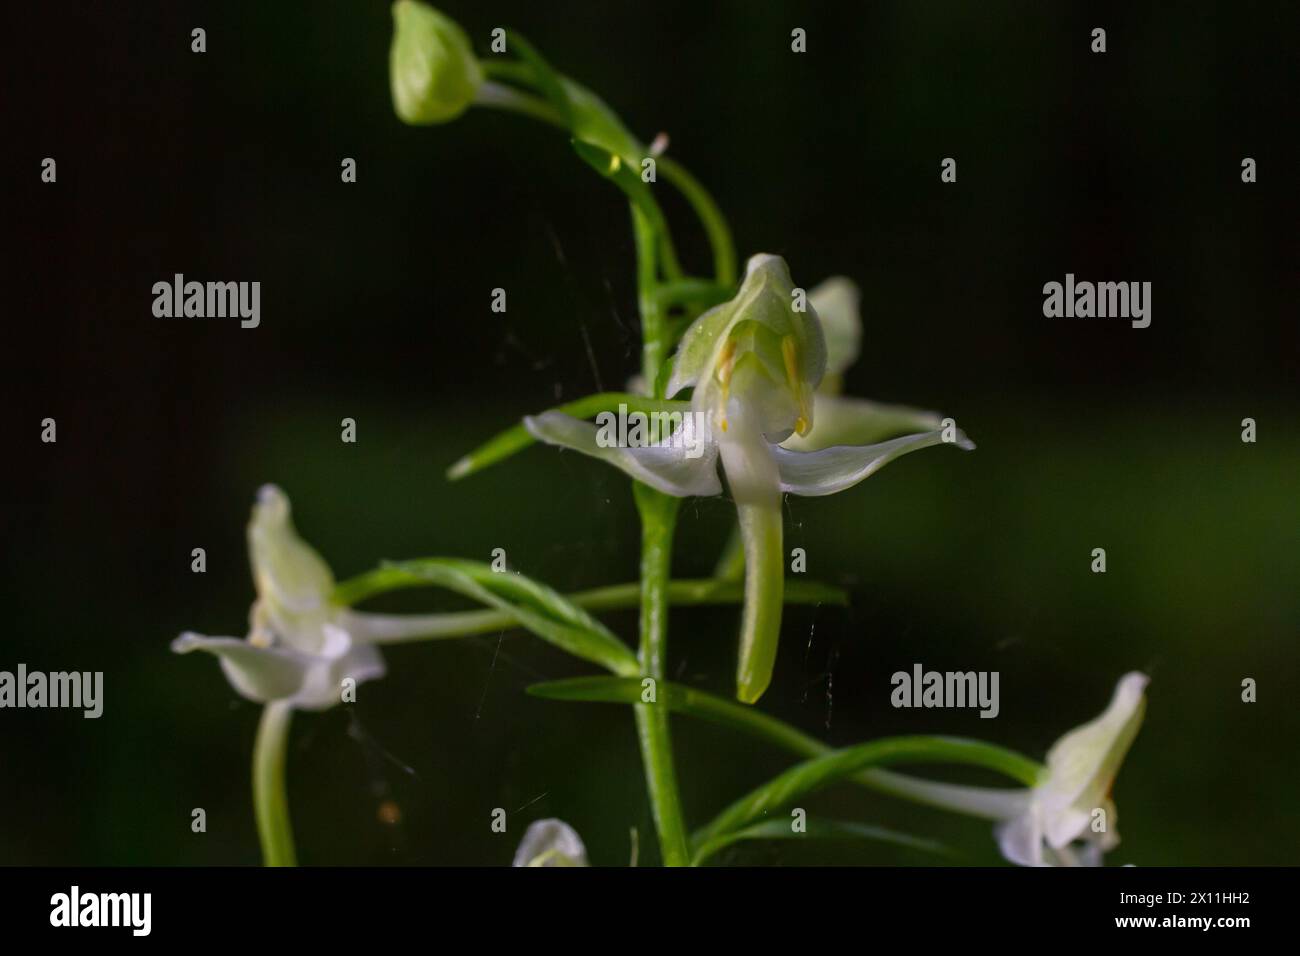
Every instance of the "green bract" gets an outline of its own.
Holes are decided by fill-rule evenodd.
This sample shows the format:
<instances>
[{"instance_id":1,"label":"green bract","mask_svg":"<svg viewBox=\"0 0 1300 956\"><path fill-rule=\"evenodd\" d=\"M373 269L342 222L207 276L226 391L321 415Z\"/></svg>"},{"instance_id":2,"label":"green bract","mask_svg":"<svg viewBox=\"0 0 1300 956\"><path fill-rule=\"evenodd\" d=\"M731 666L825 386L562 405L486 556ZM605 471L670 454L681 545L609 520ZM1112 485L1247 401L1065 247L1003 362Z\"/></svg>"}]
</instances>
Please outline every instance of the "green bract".
<instances>
[{"instance_id":1,"label":"green bract","mask_svg":"<svg viewBox=\"0 0 1300 956\"><path fill-rule=\"evenodd\" d=\"M455 119L471 104L483 80L482 69L463 30L440 12L416 0L398 0L393 6L394 34L390 52L390 79L395 110L404 122L415 125L437 124Z\"/></svg>"}]
</instances>

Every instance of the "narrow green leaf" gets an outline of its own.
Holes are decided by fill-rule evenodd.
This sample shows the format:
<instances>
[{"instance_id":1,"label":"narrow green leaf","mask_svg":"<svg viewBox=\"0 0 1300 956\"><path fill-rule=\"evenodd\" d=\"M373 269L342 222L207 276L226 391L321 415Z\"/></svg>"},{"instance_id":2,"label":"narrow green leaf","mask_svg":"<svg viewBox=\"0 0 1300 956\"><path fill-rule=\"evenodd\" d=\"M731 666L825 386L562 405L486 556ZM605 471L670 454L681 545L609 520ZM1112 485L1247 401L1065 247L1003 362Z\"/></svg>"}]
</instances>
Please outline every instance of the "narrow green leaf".
<instances>
[{"instance_id":1,"label":"narrow green leaf","mask_svg":"<svg viewBox=\"0 0 1300 956\"><path fill-rule=\"evenodd\" d=\"M656 688L657 701L671 710L744 733L802 757L819 758L832 756L839 753L813 736L758 710L693 688L660 681ZM531 695L546 699L627 704L641 702L641 681L606 677L587 677L532 685L526 691ZM970 741L959 741L974 748L965 750L965 755L980 758L961 762L972 762L1004 774L1026 786L1033 786L1043 769L1037 762L1004 748ZM896 785L900 777L869 766L848 775L853 783L896 797L918 799ZM947 760L940 756L934 760Z\"/></svg>"},{"instance_id":2,"label":"narrow green leaf","mask_svg":"<svg viewBox=\"0 0 1300 956\"><path fill-rule=\"evenodd\" d=\"M816 739L789 725L760 711L687 686L662 680L656 687L656 701L670 710L698 718L763 739L776 746L803 756L814 756L831 750ZM597 676L553 681L528 686L527 694L548 699L631 704L641 702L642 687L639 679Z\"/></svg>"},{"instance_id":3,"label":"narrow green leaf","mask_svg":"<svg viewBox=\"0 0 1300 956\"><path fill-rule=\"evenodd\" d=\"M805 822L805 832L794 832L789 820L770 820L719 836L700 846L693 854L692 865L699 865L724 848L737 842L751 840L831 840L854 839L882 842L951 858L953 854L949 848L940 843L878 826L810 817Z\"/></svg>"},{"instance_id":4,"label":"narrow green leaf","mask_svg":"<svg viewBox=\"0 0 1300 956\"><path fill-rule=\"evenodd\" d=\"M690 409L689 403L655 399L630 393L606 392L591 395L547 410L561 412L580 419L590 418L604 411L617 412L620 404L626 405L629 411L651 412L684 412ZM501 432L453 464L447 472L448 480L458 480L503 460L534 444L535 440L520 423Z\"/></svg>"},{"instance_id":5,"label":"narrow green leaf","mask_svg":"<svg viewBox=\"0 0 1300 956\"><path fill-rule=\"evenodd\" d=\"M570 654L595 663L617 674L630 675L639 673L635 654L591 615L548 587L519 574L510 572L494 572L487 563L435 558L387 564L336 589L335 600L349 604L389 590L427 585L444 587L505 613L518 624Z\"/></svg>"},{"instance_id":6,"label":"narrow green leaf","mask_svg":"<svg viewBox=\"0 0 1300 956\"><path fill-rule=\"evenodd\" d=\"M795 800L865 770L906 763L952 763L978 766L1001 771L1032 785L1038 774L1038 767L1019 755L990 744L966 739L928 736L901 736L880 739L834 751L797 764L733 803L695 834L693 845L704 846L722 835L741 829L791 805Z\"/></svg>"}]
</instances>

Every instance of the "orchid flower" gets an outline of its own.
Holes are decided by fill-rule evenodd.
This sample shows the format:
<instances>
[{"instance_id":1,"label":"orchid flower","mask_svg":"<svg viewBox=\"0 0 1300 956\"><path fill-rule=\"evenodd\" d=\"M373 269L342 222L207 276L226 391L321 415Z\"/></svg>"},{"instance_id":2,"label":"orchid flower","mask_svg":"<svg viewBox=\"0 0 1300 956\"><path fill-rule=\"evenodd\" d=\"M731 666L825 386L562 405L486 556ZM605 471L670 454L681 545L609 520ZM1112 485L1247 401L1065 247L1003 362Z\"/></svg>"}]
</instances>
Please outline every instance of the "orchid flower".
<instances>
[{"instance_id":1,"label":"orchid flower","mask_svg":"<svg viewBox=\"0 0 1300 956\"><path fill-rule=\"evenodd\" d=\"M748 704L757 701L770 683L780 626L784 581L782 493L823 496L850 488L902 454L948 441L968 450L974 446L958 429L937 429L875 444L840 444L809 451L787 447L792 437L812 435L819 402L814 395L827 370L827 341L815 304L802 302L783 258L759 254L750 259L737 296L701 315L687 330L677 351L665 389L667 398L692 388L690 402L681 402L682 427L658 442L637 447L613 447L595 425L554 411L524 420L528 431L537 439L603 459L659 491L679 497L721 494L717 466L720 460L737 511L745 558L745 594L737 678L737 697Z\"/></svg>"},{"instance_id":2,"label":"orchid flower","mask_svg":"<svg viewBox=\"0 0 1300 956\"><path fill-rule=\"evenodd\" d=\"M585 867L589 865L584 844L575 830L563 821L555 818L550 818L535 821L529 825L513 859L512 867Z\"/></svg>"},{"instance_id":3,"label":"orchid flower","mask_svg":"<svg viewBox=\"0 0 1300 956\"><path fill-rule=\"evenodd\" d=\"M324 710L340 702L342 679L351 677L357 684L384 676L384 661L374 644L411 637L427 631L430 619L356 612L333 602L334 576L322 557L297 534L291 519L289 498L276 486L267 485L260 489L246 533L257 596L250 611L250 629L247 638L208 637L188 631L172 641L172 650L178 653L202 651L216 655L228 680L240 695L257 702L287 701L299 709Z\"/></svg>"},{"instance_id":4,"label":"orchid flower","mask_svg":"<svg viewBox=\"0 0 1300 956\"><path fill-rule=\"evenodd\" d=\"M1115 776L1140 727L1145 709L1145 688L1150 678L1140 672L1130 672L1120 679L1107 709L1100 716L1062 736L1049 751L1045 771L1036 785L1029 789L997 789L936 783L886 771L871 771L873 787L934 806L997 821L995 836L1004 858L1023 866L1067 865L1100 866L1103 854L1118 846L1117 809L1110 795Z\"/></svg>"}]
</instances>

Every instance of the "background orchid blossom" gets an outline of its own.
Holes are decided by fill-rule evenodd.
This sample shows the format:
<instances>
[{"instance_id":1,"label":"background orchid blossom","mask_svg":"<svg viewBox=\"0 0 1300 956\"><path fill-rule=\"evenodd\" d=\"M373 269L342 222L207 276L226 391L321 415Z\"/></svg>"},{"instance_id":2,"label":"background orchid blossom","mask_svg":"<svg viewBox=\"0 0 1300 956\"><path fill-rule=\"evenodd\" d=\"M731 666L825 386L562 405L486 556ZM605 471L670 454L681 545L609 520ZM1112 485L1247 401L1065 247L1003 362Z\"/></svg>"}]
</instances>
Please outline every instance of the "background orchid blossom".
<instances>
[{"instance_id":1,"label":"background orchid blossom","mask_svg":"<svg viewBox=\"0 0 1300 956\"><path fill-rule=\"evenodd\" d=\"M756 702L770 683L780 628L784 581L781 502L783 492L816 497L850 488L902 454L948 441L968 450L975 446L958 430L938 429L870 445L834 445L807 452L782 446L794 436L808 437L815 427L816 391L827 370L827 345L822 323L812 302L798 308L802 291L795 288L783 258L762 254L751 257L736 297L705 312L688 328L677 351L665 391L669 398L693 388L681 432L650 446L619 448L603 447L592 424L555 411L524 419L528 431L537 439L603 459L659 491L679 497L721 494L716 464L720 458L737 511L745 559L745 595L737 675L737 698L746 703ZM842 312L843 292L832 287L825 299ZM838 337L843 323L837 318L835 329Z\"/></svg>"},{"instance_id":2,"label":"background orchid blossom","mask_svg":"<svg viewBox=\"0 0 1300 956\"><path fill-rule=\"evenodd\" d=\"M529 825L515 853L512 866L517 867L584 867L589 866L584 843L573 828L559 818L548 818L535 821Z\"/></svg>"},{"instance_id":3,"label":"background orchid blossom","mask_svg":"<svg viewBox=\"0 0 1300 956\"><path fill-rule=\"evenodd\" d=\"M1121 842L1116 828L1117 811L1110 793L1117 771L1139 730L1145 710L1145 688L1150 678L1139 672L1131 672L1120 678L1108 707L1100 716L1062 736L1049 751L1045 770L1037 784L1030 789L998 789L944 784L884 771L873 771L872 785L887 792L938 807L998 821L994 832L1001 852L1009 861L1025 866L1068 865L1100 866L1103 855Z\"/></svg>"},{"instance_id":4,"label":"background orchid blossom","mask_svg":"<svg viewBox=\"0 0 1300 956\"><path fill-rule=\"evenodd\" d=\"M298 535L292 521L289 498L278 487L267 484L259 490L246 533L257 596L250 610L250 630L246 639L206 636L186 631L171 643L176 653L203 651L217 656L230 683L244 698L261 703L284 700L299 709L322 710L341 702L341 681L350 676L357 684L384 676L385 664L375 644L405 639L428 632L434 618L386 615L353 611L333 601L334 575L319 554Z\"/></svg>"}]
</instances>

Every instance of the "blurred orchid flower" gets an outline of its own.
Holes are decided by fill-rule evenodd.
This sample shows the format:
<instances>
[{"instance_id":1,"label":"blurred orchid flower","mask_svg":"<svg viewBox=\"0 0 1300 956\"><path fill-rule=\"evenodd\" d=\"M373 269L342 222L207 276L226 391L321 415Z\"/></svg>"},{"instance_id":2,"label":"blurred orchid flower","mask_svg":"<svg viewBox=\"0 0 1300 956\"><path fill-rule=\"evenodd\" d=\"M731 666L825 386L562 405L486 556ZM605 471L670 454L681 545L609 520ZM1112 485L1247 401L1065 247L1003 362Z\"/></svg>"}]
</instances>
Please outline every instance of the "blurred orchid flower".
<instances>
[{"instance_id":1,"label":"blurred orchid flower","mask_svg":"<svg viewBox=\"0 0 1300 956\"><path fill-rule=\"evenodd\" d=\"M995 835L1003 857L1022 866L1100 866L1103 855L1121 842L1116 828L1117 811L1110 794L1117 771L1139 730L1145 710L1145 688L1150 679L1140 672L1130 672L1120 679L1107 709L1098 718L1067 733L1049 751L1044 775L1033 788L1006 790L936 783L886 771L873 771L873 784L886 791L927 804L997 821Z\"/></svg>"},{"instance_id":2,"label":"blurred orchid flower","mask_svg":"<svg viewBox=\"0 0 1300 956\"><path fill-rule=\"evenodd\" d=\"M589 865L584 844L575 830L563 821L555 818L550 818L535 821L529 825L513 859L512 867L585 867Z\"/></svg>"},{"instance_id":3,"label":"blurred orchid flower","mask_svg":"<svg viewBox=\"0 0 1300 956\"><path fill-rule=\"evenodd\" d=\"M340 702L342 679L351 677L357 684L384 676L385 666L375 643L409 637L426 629L428 619L356 612L333 602L334 575L319 554L298 536L291 519L289 499L277 486L267 485L260 489L247 530L250 558L257 595L250 612L250 630L247 638L208 637L188 631L171 642L173 652L203 651L217 656L230 683L243 697L257 702L286 701L301 709L322 710Z\"/></svg>"},{"instance_id":4,"label":"blurred orchid flower","mask_svg":"<svg viewBox=\"0 0 1300 956\"><path fill-rule=\"evenodd\" d=\"M700 315L682 337L664 393L669 398L688 388L693 389L689 404L682 401L681 428L656 443L632 447L611 447L594 425L554 411L524 420L534 438L602 459L661 492L679 497L718 495L723 490L716 469L720 458L737 511L745 559L745 596L737 678L737 697L748 704L757 701L769 684L774 663L783 604L782 493L825 496L853 486L902 454L948 441L966 449L975 447L958 429L937 429L875 444L839 444L808 451L787 446L793 436L810 437L818 410L815 392L828 369L828 341L814 303L802 301L803 291L794 287L785 261L776 255L753 255L736 297ZM835 369L857 347L836 317L831 341L836 342ZM823 298L837 313L847 313L843 287L832 286Z\"/></svg>"}]
</instances>

